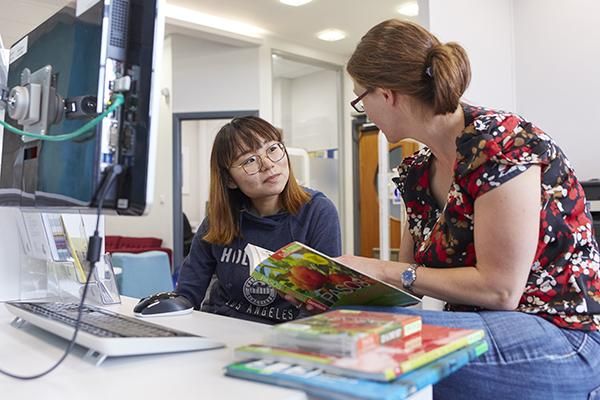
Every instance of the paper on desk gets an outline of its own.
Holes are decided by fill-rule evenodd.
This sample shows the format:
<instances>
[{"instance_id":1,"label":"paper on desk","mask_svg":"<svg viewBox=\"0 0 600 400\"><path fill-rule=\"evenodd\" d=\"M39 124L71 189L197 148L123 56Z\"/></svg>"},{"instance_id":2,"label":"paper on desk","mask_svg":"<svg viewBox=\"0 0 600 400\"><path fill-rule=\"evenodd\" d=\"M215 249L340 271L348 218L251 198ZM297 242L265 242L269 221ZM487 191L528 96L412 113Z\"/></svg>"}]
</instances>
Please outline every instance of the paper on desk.
<instances>
[{"instance_id":1,"label":"paper on desk","mask_svg":"<svg viewBox=\"0 0 600 400\"><path fill-rule=\"evenodd\" d=\"M21 214L22 218L18 225L24 247L25 254L33 258L44 260L49 260L51 257L51 252L48 243L42 219L40 212L26 212L24 210Z\"/></svg>"}]
</instances>

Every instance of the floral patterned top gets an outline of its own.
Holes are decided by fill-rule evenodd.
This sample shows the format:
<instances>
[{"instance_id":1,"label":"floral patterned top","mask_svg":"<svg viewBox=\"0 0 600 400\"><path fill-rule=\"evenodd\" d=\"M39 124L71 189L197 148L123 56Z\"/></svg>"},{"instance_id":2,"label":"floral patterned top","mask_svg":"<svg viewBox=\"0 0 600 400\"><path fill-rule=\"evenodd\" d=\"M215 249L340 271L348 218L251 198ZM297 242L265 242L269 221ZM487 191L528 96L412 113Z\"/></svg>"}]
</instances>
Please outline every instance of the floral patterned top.
<instances>
[{"instance_id":1,"label":"floral patterned top","mask_svg":"<svg viewBox=\"0 0 600 400\"><path fill-rule=\"evenodd\" d=\"M540 232L535 259L517 310L538 315L561 327L582 330L600 330L600 258L597 243L593 234L590 211L586 206L584 193L567 158L553 140L533 124L514 114L462 104L466 127L456 141L457 151L453 180L444 209L440 210L430 190L430 164L433 158L430 149L424 148L404 160L399 167L399 177L395 179L406 206L410 233L414 241L414 258L416 262L434 268L469 266L477 265L473 234L474 204L478 197L525 171L530 166L536 164L542 166ZM448 304L447 310L476 310L479 308Z\"/></svg>"}]
</instances>

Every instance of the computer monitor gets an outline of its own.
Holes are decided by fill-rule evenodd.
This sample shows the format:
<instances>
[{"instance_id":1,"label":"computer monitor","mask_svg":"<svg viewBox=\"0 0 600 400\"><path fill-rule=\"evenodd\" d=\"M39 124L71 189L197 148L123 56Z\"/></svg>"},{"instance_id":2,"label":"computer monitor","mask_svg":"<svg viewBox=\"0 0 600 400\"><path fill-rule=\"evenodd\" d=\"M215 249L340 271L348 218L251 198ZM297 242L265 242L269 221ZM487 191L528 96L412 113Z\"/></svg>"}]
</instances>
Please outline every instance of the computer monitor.
<instances>
[{"instance_id":1,"label":"computer monitor","mask_svg":"<svg viewBox=\"0 0 600 400\"><path fill-rule=\"evenodd\" d=\"M125 104L103 119L94 129L72 140L56 142L23 137L4 131L0 177L0 206L62 210L81 210L96 207L98 203L98 190L109 168L120 164L122 171L104 200L104 208L125 215L142 215L152 203L157 133L157 120L159 99L157 66L160 62L164 24L158 11L160 0L90 0L67 6L41 24L12 46L5 99L7 111L6 122L27 132L51 136L76 130L104 111L114 93L119 92L125 96Z\"/></svg>"}]
</instances>

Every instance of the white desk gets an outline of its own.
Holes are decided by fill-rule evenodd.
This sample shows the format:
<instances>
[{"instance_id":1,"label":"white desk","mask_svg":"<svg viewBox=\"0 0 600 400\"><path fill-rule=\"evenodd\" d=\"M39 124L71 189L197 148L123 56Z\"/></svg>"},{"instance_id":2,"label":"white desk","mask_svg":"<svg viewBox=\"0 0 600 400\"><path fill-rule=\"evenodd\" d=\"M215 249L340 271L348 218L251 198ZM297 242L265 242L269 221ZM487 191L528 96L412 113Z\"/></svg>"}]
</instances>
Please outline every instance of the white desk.
<instances>
[{"instance_id":1,"label":"white desk","mask_svg":"<svg viewBox=\"0 0 600 400\"><path fill-rule=\"evenodd\" d=\"M306 400L306 395L302 392L223 376L223 367L233 361L233 348L261 340L269 326L261 324L199 312L183 316L154 318L150 321L196 334L209 337L226 344L227 348L205 351L143 356L109 358L98 367L83 359L84 349L79 347L54 371L42 378L31 381L15 380L0 374L0 397L23 400L84 400L141 399L145 400L192 399L196 400L217 399L275 399ZM6 310L4 304L0 304L0 368L17 374L30 375L45 370L59 359L64 351L67 341L29 325L19 329L9 325L14 316ZM129 315L136 301L123 297L123 304L106 308Z\"/></svg>"},{"instance_id":2,"label":"white desk","mask_svg":"<svg viewBox=\"0 0 600 400\"><path fill-rule=\"evenodd\" d=\"M226 344L227 348L205 351L144 356L109 358L99 367L83 359L84 349L78 346L57 369L44 377L31 381L16 380L0 374L0 397L23 400L84 400L140 399L147 400L190 399L199 400L218 399L269 400L273 399L306 400L306 395L302 392L223 376L223 367L233 361L233 349L238 346L261 341L269 326L251 322L199 312L182 316L154 318L150 321L217 340ZM56 362L64 352L67 341L39 329L29 324L19 329L9 325L14 316L0 303L0 368L17 374L30 375L43 371ZM137 300L122 297L123 304L106 308L131 316L131 311ZM411 396L411 400L423 400L432 399L430 386Z\"/></svg>"}]
</instances>

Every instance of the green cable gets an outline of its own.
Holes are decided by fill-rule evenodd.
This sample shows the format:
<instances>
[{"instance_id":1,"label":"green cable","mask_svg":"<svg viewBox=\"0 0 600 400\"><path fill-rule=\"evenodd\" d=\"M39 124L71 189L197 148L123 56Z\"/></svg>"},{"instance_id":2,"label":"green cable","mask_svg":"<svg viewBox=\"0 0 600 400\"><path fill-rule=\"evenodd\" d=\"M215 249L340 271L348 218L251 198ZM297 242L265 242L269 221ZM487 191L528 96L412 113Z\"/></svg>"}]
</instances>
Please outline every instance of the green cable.
<instances>
[{"instance_id":1,"label":"green cable","mask_svg":"<svg viewBox=\"0 0 600 400\"><path fill-rule=\"evenodd\" d=\"M82 126L78 129L70 133L55 135L45 135L26 132L16 128L10 125L4 121L0 120L0 125L12 133L37 139L56 142L59 141L63 141L75 138L84 134L93 128L103 119L124 103L125 99L123 95L119 93L113 95L112 99L112 103L107 110Z\"/></svg>"}]
</instances>

